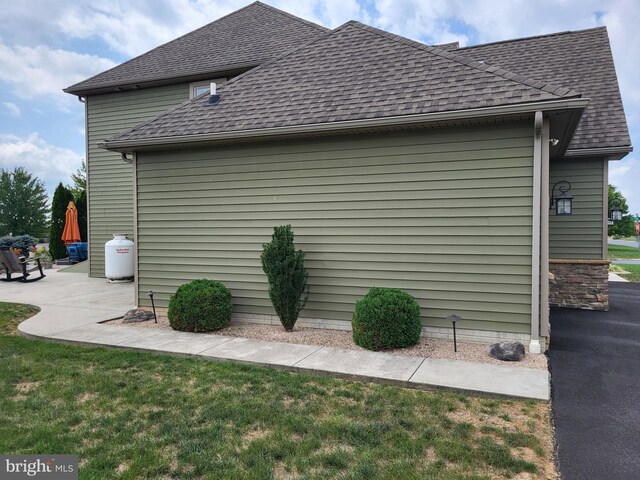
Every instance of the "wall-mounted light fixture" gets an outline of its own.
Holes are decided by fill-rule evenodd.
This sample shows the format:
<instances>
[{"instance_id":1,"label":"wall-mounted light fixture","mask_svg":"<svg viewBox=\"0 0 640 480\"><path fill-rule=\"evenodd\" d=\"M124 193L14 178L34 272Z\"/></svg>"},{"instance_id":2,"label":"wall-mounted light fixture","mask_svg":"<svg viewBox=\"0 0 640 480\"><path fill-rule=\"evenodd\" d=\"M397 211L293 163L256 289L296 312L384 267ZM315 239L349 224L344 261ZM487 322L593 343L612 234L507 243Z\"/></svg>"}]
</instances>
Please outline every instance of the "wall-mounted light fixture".
<instances>
[{"instance_id":1,"label":"wall-mounted light fixture","mask_svg":"<svg viewBox=\"0 0 640 480\"><path fill-rule=\"evenodd\" d=\"M556 211L556 215L572 215L572 201L574 197L569 193L571 189L571 184L567 181L559 181L553 185L551 190L550 209L555 205ZM555 194L556 186L558 190L558 194Z\"/></svg>"},{"instance_id":2,"label":"wall-mounted light fixture","mask_svg":"<svg viewBox=\"0 0 640 480\"><path fill-rule=\"evenodd\" d=\"M616 203L609 211L609 219L613 222L618 222L622 220L622 215L623 211L620 207L618 203Z\"/></svg>"}]
</instances>

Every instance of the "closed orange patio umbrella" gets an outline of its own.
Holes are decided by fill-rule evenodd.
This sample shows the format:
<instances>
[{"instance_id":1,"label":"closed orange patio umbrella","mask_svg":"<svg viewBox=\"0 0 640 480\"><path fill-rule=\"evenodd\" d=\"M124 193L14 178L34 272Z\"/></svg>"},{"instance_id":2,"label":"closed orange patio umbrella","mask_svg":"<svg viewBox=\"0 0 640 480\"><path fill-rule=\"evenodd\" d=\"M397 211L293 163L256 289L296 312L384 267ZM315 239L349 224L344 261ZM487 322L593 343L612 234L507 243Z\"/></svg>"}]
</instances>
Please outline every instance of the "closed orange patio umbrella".
<instances>
[{"instance_id":1,"label":"closed orange patio umbrella","mask_svg":"<svg viewBox=\"0 0 640 480\"><path fill-rule=\"evenodd\" d=\"M73 201L70 201L67 208L65 222L65 226L62 235L62 240L68 245L76 242L80 242L81 239L80 236L77 210L75 206Z\"/></svg>"}]
</instances>

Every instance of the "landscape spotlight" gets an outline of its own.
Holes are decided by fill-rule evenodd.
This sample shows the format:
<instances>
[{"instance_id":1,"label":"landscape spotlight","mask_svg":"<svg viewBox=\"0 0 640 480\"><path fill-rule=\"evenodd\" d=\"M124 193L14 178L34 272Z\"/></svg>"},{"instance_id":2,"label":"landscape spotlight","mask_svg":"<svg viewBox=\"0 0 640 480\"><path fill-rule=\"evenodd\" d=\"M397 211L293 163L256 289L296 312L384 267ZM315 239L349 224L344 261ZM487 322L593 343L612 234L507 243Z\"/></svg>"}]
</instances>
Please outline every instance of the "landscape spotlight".
<instances>
[{"instance_id":1,"label":"landscape spotlight","mask_svg":"<svg viewBox=\"0 0 640 480\"><path fill-rule=\"evenodd\" d=\"M463 319L459 316L454 314L448 317L447 316L447 320L451 321L453 326L454 349L454 353L455 351L457 354L457 349L456 328L456 322L461 320Z\"/></svg>"},{"instance_id":2,"label":"landscape spotlight","mask_svg":"<svg viewBox=\"0 0 640 480\"><path fill-rule=\"evenodd\" d=\"M157 324L157 318L155 306L154 301L154 292L152 291L148 291L146 295L150 297L152 305L154 316L155 323Z\"/></svg>"}]
</instances>

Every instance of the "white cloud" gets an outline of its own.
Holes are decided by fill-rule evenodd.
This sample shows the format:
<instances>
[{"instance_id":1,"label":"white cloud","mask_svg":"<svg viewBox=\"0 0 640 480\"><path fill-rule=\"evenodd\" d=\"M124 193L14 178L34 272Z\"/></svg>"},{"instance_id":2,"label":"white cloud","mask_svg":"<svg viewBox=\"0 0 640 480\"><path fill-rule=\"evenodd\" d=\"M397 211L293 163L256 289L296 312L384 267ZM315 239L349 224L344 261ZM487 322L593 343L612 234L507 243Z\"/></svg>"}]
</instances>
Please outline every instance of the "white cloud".
<instances>
[{"instance_id":1,"label":"white cloud","mask_svg":"<svg viewBox=\"0 0 640 480\"><path fill-rule=\"evenodd\" d=\"M113 0L106 5L89 1L71 2L56 16L54 21L59 31L71 38L87 39L98 38L105 42L113 50L129 56L136 56L233 11L249 2L240 0L222 1L203 1L175 0L170 2L146 1Z\"/></svg>"},{"instance_id":2,"label":"white cloud","mask_svg":"<svg viewBox=\"0 0 640 480\"><path fill-rule=\"evenodd\" d=\"M609 163L609 183L616 186L626 199L632 213L640 213L640 160L632 154L620 161L614 161Z\"/></svg>"},{"instance_id":3,"label":"white cloud","mask_svg":"<svg viewBox=\"0 0 640 480\"><path fill-rule=\"evenodd\" d=\"M377 15L374 19L375 26L414 39L436 44L458 41L464 46L469 41L465 33L455 31L455 26L452 21L459 12L459 8L454 2L446 0L435 0L428 2L424 2L417 0L378 0L374 2Z\"/></svg>"},{"instance_id":4,"label":"white cloud","mask_svg":"<svg viewBox=\"0 0 640 480\"><path fill-rule=\"evenodd\" d=\"M73 101L73 97L62 92L62 89L87 78L92 75L116 65L111 60L92 55L54 49L41 45L35 47L17 46L13 47L0 43L0 80L11 85L13 93L20 98L31 99L37 98L47 102L53 102L63 108Z\"/></svg>"},{"instance_id":5,"label":"white cloud","mask_svg":"<svg viewBox=\"0 0 640 480\"><path fill-rule=\"evenodd\" d=\"M115 51L128 56L135 56L202 26L249 4L249 0L184 0L162 1L139 0L134 3L127 0L111 0L106 7L99 3L82 0L68 3L65 7L52 12L52 18L49 23L54 23L58 30L70 38L85 39L99 38ZM267 2L276 7L292 14L333 28L351 19L368 22L372 19L364 7L356 0L313 0L307 1L274 0Z\"/></svg>"},{"instance_id":6,"label":"white cloud","mask_svg":"<svg viewBox=\"0 0 640 480\"><path fill-rule=\"evenodd\" d=\"M11 102L3 102L10 115L15 116L20 116L21 114L21 109L15 104Z\"/></svg>"},{"instance_id":7,"label":"white cloud","mask_svg":"<svg viewBox=\"0 0 640 480\"><path fill-rule=\"evenodd\" d=\"M83 157L73 150L56 146L46 142L37 132L24 137L13 135L0 134L0 169L12 170L16 167L22 167L45 183L47 190L50 194L60 182L64 184L71 183L71 174L76 172L80 168Z\"/></svg>"},{"instance_id":8,"label":"white cloud","mask_svg":"<svg viewBox=\"0 0 640 480\"><path fill-rule=\"evenodd\" d=\"M603 23L607 25L621 90L630 125L638 125L640 106L640 87L637 80L638 74L638 64L636 52L640 51L640 30L638 26L640 22L640 9L637 2L624 0L620 0L612 4L602 18Z\"/></svg>"}]
</instances>

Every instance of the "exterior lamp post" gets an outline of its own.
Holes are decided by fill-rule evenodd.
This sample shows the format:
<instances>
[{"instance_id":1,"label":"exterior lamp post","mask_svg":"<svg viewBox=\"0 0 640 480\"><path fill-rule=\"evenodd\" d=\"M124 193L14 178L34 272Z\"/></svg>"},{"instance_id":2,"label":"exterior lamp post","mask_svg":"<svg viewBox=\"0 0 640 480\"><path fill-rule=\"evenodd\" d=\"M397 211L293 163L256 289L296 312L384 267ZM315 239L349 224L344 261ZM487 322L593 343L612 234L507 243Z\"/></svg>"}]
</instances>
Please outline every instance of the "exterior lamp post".
<instances>
[{"instance_id":1,"label":"exterior lamp post","mask_svg":"<svg viewBox=\"0 0 640 480\"><path fill-rule=\"evenodd\" d=\"M574 197L569 193L571 189L571 184L567 181L561 181L554 184L551 190L550 208L556 207L556 215L572 215L572 201ZM558 193L554 194L557 186Z\"/></svg>"},{"instance_id":2,"label":"exterior lamp post","mask_svg":"<svg viewBox=\"0 0 640 480\"><path fill-rule=\"evenodd\" d=\"M157 324L157 318L154 300L154 292L152 291L148 291L146 295L149 297L150 297L152 305L154 316L155 323Z\"/></svg>"},{"instance_id":3,"label":"exterior lamp post","mask_svg":"<svg viewBox=\"0 0 640 480\"><path fill-rule=\"evenodd\" d=\"M622 220L622 210L618 204L616 204L609 210L610 216L610 220L614 222L618 222Z\"/></svg>"},{"instance_id":4,"label":"exterior lamp post","mask_svg":"<svg viewBox=\"0 0 640 480\"><path fill-rule=\"evenodd\" d=\"M447 316L447 320L451 321L453 326L454 349L454 353L455 351L457 354L457 349L456 328L456 322L461 320L463 319L459 316L454 314L448 317Z\"/></svg>"}]
</instances>

